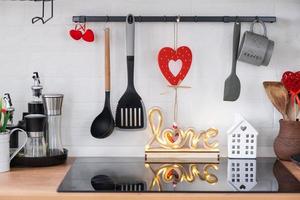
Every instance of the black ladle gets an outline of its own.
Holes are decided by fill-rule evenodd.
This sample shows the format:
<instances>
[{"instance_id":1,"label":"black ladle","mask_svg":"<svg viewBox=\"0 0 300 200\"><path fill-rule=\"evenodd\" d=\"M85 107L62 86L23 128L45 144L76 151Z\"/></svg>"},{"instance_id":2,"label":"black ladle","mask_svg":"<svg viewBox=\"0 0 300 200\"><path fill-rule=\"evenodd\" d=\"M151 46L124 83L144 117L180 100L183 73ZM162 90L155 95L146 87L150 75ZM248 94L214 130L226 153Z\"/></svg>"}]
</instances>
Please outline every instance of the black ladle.
<instances>
[{"instance_id":1,"label":"black ladle","mask_svg":"<svg viewBox=\"0 0 300 200\"><path fill-rule=\"evenodd\" d=\"M105 102L104 107L101 113L96 117L91 126L90 133L91 131L92 136L99 139L108 137L113 132L115 124L111 110L110 103L110 37L110 33L109 28L106 28L105 31Z\"/></svg>"}]
</instances>

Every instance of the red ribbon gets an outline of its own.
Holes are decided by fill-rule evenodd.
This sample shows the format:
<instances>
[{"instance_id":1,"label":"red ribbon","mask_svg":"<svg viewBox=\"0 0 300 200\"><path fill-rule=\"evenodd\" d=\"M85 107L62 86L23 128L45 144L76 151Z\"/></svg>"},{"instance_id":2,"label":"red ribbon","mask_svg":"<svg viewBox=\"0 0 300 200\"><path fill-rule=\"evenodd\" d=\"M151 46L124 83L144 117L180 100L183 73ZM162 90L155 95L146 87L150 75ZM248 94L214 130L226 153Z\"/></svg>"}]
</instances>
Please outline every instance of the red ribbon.
<instances>
[{"instance_id":1,"label":"red ribbon","mask_svg":"<svg viewBox=\"0 0 300 200\"><path fill-rule=\"evenodd\" d=\"M295 101L296 99L296 103L300 106L300 99L298 95L299 93L300 95L300 88L297 92L289 91L291 95L291 102L294 107Z\"/></svg>"}]
</instances>

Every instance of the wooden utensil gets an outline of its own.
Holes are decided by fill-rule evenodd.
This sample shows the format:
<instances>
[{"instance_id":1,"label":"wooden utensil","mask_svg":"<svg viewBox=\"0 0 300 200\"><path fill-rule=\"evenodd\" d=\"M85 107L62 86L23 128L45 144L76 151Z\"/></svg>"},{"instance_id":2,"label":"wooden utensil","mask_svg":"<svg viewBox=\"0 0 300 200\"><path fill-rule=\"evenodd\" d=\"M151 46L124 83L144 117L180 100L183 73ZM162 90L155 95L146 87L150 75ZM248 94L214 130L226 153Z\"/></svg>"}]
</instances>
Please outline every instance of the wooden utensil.
<instances>
[{"instance_id":1,"label":"wooden utensil","mask_svg":"<svg viewBox=\"0 0 300 200\"><path fill-rule=\"evenodd\" d=\"M266 81L268 82L263 82L264 87L268 97L274 106L282 115L284 120L289 120L288 116L287 115L288 104L289 102L289 97L288 92L285 88L281 82L274 82Z\"/></svg>"},{"instance_id":2,"label":"wooden utensil","mask_svg":"<svg viewBox=\"0 0 300 200\"><path fill-rule=\"evenodd\" d=\"M105 138L107 137L113 132L114 128L114 121L111 110L110 103L110 36L110 32L109 28L106 28L105 31L105 104L103 109L101 113L96 117L91 126L90 130L93 137L98 138Z\"/></svg>"},{"instance_id":3,"label":"wooden utensil","mask_svg":"<svg viewBox=\"0 0 300 200\"><path fill-rule=\"evenodd\" d=\"M127 88L125 92L121 98L118 103L116 114L116 126L122 129L139 129L144 128L145 124L145 114L143 101L135 89L134 84L134 48L135 26L134 15L128 15L126 21L126 41L127 59L127 63L128 83Z\"/></svg>"},{"instance_id":4,"label":"wooden utensil","mask_svg":"<svg viewBox=\"0 0 300 200\"><path fill-rule=\"evenodd\" d=\"M294 100L294 103L291 99L291 95L289 95L289 99L290 97L287 111L287 114L290 120L295 121L299 121L300 115L299 110L299 106ZM298 96L300 97L300 93Z\"/></svg>"},{"instance_id":5,"label":"wooden utensil","mask_svg":"<svg viewBox=\"0 0 300 200\"><path fill-rule=\"evenodd\" d=\"M223 100L226 101L235 101L239 98L241 87L240 81L237 75L236 74L236 69L238 53L239 44L240 36L241 26L240 22L235 22L234 26L233 41L233 46L232 65L232 70L230 76L226 79L225 83Z\"/></svg>"},{"instance_id":6,"label":"wooden utensil","mask_svg":"<svg viewBox=\"0 0 300 200\"><path fill-rule=\"evenodd\" d=\"M287 109L287 113L289 120L296 121L297 115L297 113L295 111L296 108L294 107L298 105L294 104L296 103L292 104L292 102L289 98L288 108Z\"/></svg>"}]
</instances>

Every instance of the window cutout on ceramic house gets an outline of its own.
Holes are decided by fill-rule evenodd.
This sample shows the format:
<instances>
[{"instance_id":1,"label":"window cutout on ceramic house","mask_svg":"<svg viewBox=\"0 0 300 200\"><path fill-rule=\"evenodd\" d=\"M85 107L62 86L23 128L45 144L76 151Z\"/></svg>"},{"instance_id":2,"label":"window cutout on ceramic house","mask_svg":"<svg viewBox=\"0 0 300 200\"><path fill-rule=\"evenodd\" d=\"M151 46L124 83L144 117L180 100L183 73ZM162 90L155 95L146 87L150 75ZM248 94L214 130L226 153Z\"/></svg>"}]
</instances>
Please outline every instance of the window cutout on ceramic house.
<instances>
[{"instance_id":1,"label":"window cutout on ceramic house","mask_svg":"<svg viewBox=\"0 0 300 200\"><path fill-rule=\"evenodd\" d=\"M233 126L227 131L228 143L228 157L231 158L256 158L257 140L258 133L252 125L240 115L236 115L235 118L235 122Z\"/></svg>"}]
</instances>

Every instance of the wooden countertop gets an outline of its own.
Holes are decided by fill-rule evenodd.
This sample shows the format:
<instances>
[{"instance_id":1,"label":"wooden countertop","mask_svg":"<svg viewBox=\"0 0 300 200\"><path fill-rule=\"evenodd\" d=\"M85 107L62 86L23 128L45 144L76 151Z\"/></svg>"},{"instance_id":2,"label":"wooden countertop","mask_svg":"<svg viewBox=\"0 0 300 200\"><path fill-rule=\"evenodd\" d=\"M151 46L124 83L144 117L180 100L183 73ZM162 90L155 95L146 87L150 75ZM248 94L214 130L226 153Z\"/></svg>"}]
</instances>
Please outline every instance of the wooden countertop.
<instances>
[{"instance_id":1,"label":"wooden countertop","mask_svg":"<svg viewBox=\"0 0 300 200\"><path fill-rule=\"evenodd\" d=\"M207 199L211 200L216 199L229 200L252 199L250 200L260 199L265 200L266 197L276 200L280 199L285 200L289 199L294 200L300 200L300 194L289 194L279 193L281 194L263 193L246 194L240 193L210 193L212 194L204 193L137 193L92 193L57 193L56 191L60 183L71 166L74 161L74 158L69 158L66 164L57 166L42 168L12 168L10 172L4 173L0 173L0 200L68 200L75 200L79 199L84 200L104 200L108 199L112 200L123 199L121 200L128 199L135 200L143 198L143 200L162 199L166 199L179 200L183 199L196 200ZM290 162L282 162L297 178L300 182L300 168Z\"/></svg>"}]
</instances>

